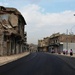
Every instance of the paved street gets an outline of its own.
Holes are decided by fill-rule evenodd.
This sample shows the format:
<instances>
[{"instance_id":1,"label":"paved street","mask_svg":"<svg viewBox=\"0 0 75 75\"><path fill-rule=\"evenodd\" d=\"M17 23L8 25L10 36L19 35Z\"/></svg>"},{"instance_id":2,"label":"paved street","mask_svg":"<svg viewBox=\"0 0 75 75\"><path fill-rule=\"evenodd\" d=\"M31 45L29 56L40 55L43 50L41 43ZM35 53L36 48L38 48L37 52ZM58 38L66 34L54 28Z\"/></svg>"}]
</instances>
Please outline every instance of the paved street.
<instances>
[{"instance_id":1,"label":"paved street","mask_svg":"<svg viewBox=\"0 0 75 75\"><path fill-rule=\"evenodd\" d=\"M74 69L75 64L74 61L75 63L75 58L60 56L52 54L45 53L39 52L41 53L32 53L29 55L13 62L11 62L11 63L0 67L0 75L75 75L75 67Z\"/></svg>"},{"instance_id":2,"label":"paved street","mask_svg":"<svg viewBox=\"0 0 75 75\"><path fill-rule=\"evenodd\" d=\"M18 60L18 59L28 55L30 52L23 52L25 53L16 54L8 56L0 56L0 66L8 63L13 61Z\"/></svg>"}]
</instances>

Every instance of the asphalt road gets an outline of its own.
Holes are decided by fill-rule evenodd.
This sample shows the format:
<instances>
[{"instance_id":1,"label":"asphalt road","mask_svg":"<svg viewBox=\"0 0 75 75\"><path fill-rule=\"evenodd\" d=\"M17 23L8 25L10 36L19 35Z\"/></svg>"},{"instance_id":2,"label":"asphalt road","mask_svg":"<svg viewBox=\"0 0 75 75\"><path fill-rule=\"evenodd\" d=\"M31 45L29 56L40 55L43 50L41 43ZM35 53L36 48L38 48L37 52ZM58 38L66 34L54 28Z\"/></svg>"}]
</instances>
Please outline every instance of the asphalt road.
<instances>
[{"instance_id":1,"label":"asphalt road","mask_svg":"<svg viewBox=\"0 0 75 75\"><path fill-rule=\"evenodd\" d=\"M6 65L0 67L0 75L75 75L75 68L72 67L74 66L71 66L72 62L71 61L72 59L71 58L69 59L68 58L70 57L62 57L51 54L45 53L40 52L42 53L33 53L16 61L10 63ZM68 59L68 61L66 61L67 59ZM72 60L74 60L75 62L75 59ZM68 62L69 61L69 64Z\"/></svg>"}]
</instances>

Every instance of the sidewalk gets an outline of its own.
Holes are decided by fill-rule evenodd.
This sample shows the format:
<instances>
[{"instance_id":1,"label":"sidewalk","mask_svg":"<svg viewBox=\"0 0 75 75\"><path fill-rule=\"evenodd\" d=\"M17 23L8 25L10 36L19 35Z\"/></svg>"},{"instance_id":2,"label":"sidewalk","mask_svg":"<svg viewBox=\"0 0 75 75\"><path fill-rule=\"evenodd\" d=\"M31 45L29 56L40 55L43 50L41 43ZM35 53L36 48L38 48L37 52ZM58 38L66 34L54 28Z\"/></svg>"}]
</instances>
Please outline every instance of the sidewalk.
<instances>
[{"instance_id":1,"label":"sidewalk","mask_svg":"<svg viewBox=\"0 0 75 75\"><path fill-rule=\"evenodd\" d=\"M66 56L70 57L75 57L75 53L71 56L70 56L69 52L67 55L62 53L61 54L55 53L58 55Z\"/></svg>"},{"instance_id":2,"label":"sidewalk","mask_svg":"<svg viewBox=\"0 0 75 75\"><path fill-rule=\"evenodd\" d=\"M0 66L1 66L8 63L18 59L28 55L29 54L31 54L29 52L25 52L23 53L14 55L6 56L1 56L0 59Z\"/></svg>"}]
</instances>

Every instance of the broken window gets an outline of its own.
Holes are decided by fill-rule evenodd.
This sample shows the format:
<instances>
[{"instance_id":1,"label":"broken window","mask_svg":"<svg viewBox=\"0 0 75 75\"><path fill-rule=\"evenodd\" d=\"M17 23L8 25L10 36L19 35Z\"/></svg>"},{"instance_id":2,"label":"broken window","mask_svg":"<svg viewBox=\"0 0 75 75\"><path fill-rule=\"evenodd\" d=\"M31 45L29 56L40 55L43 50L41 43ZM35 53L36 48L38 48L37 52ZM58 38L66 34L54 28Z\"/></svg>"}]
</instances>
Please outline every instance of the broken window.
<instances>
[{"instance_id":1,"label":"broken window","mask_svg":"<svg viewBox=\"0 0 75 75\"><path fill-rule=\"evenodd\" d=\"M11 25L10 25L8 20L9 14L1 14L0 17L0 22L1 22L3 27L6 28L12 28Z\"/></svg>"}]
</instances>

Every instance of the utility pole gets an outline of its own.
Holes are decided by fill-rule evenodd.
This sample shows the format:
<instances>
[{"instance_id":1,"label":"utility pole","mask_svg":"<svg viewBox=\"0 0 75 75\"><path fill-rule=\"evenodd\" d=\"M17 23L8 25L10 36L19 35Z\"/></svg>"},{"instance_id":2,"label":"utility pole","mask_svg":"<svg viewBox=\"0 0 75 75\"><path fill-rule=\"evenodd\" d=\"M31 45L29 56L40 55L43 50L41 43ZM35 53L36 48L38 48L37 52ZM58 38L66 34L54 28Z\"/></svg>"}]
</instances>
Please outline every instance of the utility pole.
<instances>
[{"instance_id":1,"label":"utility pole","mask_svg":"<svg viewBox=\"0 0 75 75\"><path fill-rule=\"evenodd\" d=\"M66 49L68 52L68 28L66 31Z\"/></svg>"}]
</instances>

